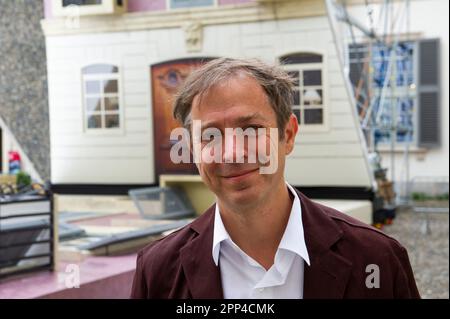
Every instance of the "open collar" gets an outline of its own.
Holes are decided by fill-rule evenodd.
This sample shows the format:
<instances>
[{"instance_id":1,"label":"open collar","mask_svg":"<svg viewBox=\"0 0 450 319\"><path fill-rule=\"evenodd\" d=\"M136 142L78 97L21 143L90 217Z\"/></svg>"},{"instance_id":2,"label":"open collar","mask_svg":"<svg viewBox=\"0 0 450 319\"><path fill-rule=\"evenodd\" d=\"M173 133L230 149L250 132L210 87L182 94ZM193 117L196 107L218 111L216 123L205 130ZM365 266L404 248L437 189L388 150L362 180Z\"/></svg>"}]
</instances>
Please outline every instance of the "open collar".
<instances>
[{"instance_id":1,"label":"open collar","mask_svg":"<svg viewBox=\"0 0 450 319\"><path fill-rule=\"evenodd\" d=\"M351 262L331 249L343 236L343 232L321 206L312 201L300 192L296 190L301 206L304 233L304 237L311 265L305 265L304 282L304 298L343 298L352 267ZM223 298L220 270L211 257L213 242L215 211L215 203L201 216L196 219L189 227L197 234L181 251L181 263L193 298Z\"/></svg>"},{"instance_id":2,"label":"open collar","mask_svg":"<svg viewBox=\"0 0 450 319\"><path fill-rule=\"evenodd\" d=\"M286 185L293 196L293 202L288 221L278 248L290 251L298 255L309 265L310 265L309 257L304 237L301 206L299 197L295 189L290 185L287 182ZM216 203L215 207L214 218L213 243L212 250L212 257L216 266L219 266L219 260L221 245L222 242L228 240L232 241L223 223L220 213L219 207Z\"/></svg>"}]
</instances>

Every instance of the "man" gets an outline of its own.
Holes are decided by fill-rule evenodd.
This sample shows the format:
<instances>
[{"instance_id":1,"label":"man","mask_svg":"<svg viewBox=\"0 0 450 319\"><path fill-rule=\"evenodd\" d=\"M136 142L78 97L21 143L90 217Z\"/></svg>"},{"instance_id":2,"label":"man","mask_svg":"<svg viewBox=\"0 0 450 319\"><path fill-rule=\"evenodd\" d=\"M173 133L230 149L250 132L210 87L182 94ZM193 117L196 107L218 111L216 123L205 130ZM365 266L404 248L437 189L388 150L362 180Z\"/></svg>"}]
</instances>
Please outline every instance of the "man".
<instances>
[{"instance_id":1,"label":"man","mask_svg":"<svg viewBox=\"0 0 450 319\"><path fill-rule=\"evenodd\" d=\"M420 298L406 251L397 241L377 230L335 210L315 203L286 183L284 177L285 158L293 149L298 129L297 119L292 113L292 80L280 69L255 60L220 58L210 62L190 75L181 89L175 101L174 116L192 132L192 123L200 120L202 133L212 127L223 133L229 128L252 128L270 132L270 128L278 128L276 141L270 133L257 135L258 145L271 145L275 142L275 154L271 154L270 161L277 161L277 168L273 174L261 174L261 168L269 163L236 162L237 143L222 143L220 149L208 150L209 141L193 137L193 149L200 142L201 158L221 150L221 161L198 161L197 166L203 181L217 197L217 202L189 225L148 246L139 252L132 292L132 298ZM250 152L248 142L243 157L248 160Z\"/></svg>"}]
</instances>

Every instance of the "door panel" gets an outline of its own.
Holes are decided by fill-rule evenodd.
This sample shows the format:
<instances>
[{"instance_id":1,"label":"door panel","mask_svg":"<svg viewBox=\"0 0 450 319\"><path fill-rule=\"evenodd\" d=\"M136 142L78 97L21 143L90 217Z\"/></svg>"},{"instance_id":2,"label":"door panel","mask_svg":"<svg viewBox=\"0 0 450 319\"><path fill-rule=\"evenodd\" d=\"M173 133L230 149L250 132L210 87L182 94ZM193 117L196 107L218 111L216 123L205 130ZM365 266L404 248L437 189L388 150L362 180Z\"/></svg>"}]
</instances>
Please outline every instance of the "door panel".
<instances>
[{"instance_id":1,"label":"door panel","mask_svg":"<svg viewBox=\"0 0 450 319\"><path fill-rule=\"evenodd\" d=\"M176 164L171 161L170 156L170 149L177 141L170 141L170 134L173 129L182 126L173 117L172 113L173 109L173 98L179 87L192 71L212 59L210 58L191 58L189 59L183 59L164 62L151 67L152 98L155 144L155 172L157 177L162 174L198 174L198 171L191 157L190 163L182 163Z\"/></svg>"}]
</instances>

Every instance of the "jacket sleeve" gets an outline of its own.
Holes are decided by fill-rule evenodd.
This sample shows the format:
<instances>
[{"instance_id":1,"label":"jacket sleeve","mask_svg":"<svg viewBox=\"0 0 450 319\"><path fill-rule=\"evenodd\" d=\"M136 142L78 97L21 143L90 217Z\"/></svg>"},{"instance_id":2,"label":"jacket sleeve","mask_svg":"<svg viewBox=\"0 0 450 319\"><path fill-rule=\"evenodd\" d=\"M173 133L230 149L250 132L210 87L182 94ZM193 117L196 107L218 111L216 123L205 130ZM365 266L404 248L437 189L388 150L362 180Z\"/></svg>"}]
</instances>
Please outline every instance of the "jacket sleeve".
<instances>
[{"instance_id":1,"label":"jacket sleeve","mask_svg":"<svg viewBox=\"0 0 450 319\"><path fill-rule=\"evenodd\" d=\"M148 291L146 282L144 269L143 264L143 259L142 252L140 252L137 257L136 268L131 291L131 296L129 296L133 299L146 299L147 297L147 291Z\"/></svg>"},{"instance_id":2,"label":"jacket sleeve","mask_svg":"<svg viewBox=\"0 0 450 319\"><path fill-rule=\"evenodd\" d=\"M395 281L395 289L394 293L396 299L417 299L421 298L417 287L411 265L409 259L407 251L404 247L400 246L398 252L399 267Z\"/></svg>"}]
</instances>

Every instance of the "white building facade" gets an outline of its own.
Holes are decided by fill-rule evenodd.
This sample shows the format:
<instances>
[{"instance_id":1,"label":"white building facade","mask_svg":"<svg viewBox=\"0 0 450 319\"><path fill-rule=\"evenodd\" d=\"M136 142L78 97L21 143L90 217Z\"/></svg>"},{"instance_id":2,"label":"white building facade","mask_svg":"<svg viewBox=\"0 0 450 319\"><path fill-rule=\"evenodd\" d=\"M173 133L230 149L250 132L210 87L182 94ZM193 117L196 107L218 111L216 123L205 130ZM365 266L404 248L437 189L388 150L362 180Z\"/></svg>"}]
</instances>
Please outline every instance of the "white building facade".
<instances>
[{"instance_id":1,"label":"white building facade","mask_svg":"<svg viewBox=\"0 0 450 319\"><path fill-rule=\"evenodd\" d=\"M208 1L160 0L138 1L124 1L117 12L92 15L82 9L65 17L55 15L54 2L46 1L46 18L42 23L46 38L49 94L52 184L156 184L161 171L158 167L158 155L161 145L158 135L161 130L157 100L165 97L157 83L157 79L167 75L166 84L170 85L171 75L176 81L176 73L156 73L181 61L192 61L223 56L238 57L255 57L271 63L286 63L285 68L299 78L294 111L300 119L300 129L295 150L287 160L286 179L296 186L311 187L356 187L371 189L374 185L366 147L345 72L339 60L334 37L324 1L317 0L214 0ZM435 13L449 8L447 2L435 0L423 1L411 1L411 32L419 32L425 37L440 37L441 43L442 87L448 87L448 29L440 26L448 23L448 19ZM410 176L448 176L448 91L442 89L441 100L441 147L430 150L412 147L410 159ZM401 180L403 158L401 148L396 156L397 178ZM362 14L364 2L351 1L350 11L354 14ZM443 23L431 23L420 17L426 17ZM312 95L319 99L306 102L305 98ZM383 156L384 163L389 168L389 157Z\"/></svg>"},{"instance_id":2,"label":"white building facade","mask_svg":"<svg viewBox=\"0 0 450 319\"><path fill-rule=\"evenodd\" d=\"M48 16L42 23L46 36L49 92L52 184L155 184L158 179L155 166L159 143L155 141L155 120L155 96L158 92L152 80L152 67L182 59L211 58L220 56L241 57L255 57L271 63L279 63L281 59L293 76L298 78L294 111L300 119L300 131L293 154L287 159L286 180L297 186L342 186L371 188L373 184L365 146L351 103L323 1L233 1L216 2L209 6L154 11L148 10L101 16L80 16L75 28L67 27L68 18ZM311 95L318 97L317 101L305 99Z\"/></svg>"}]
</instances>

